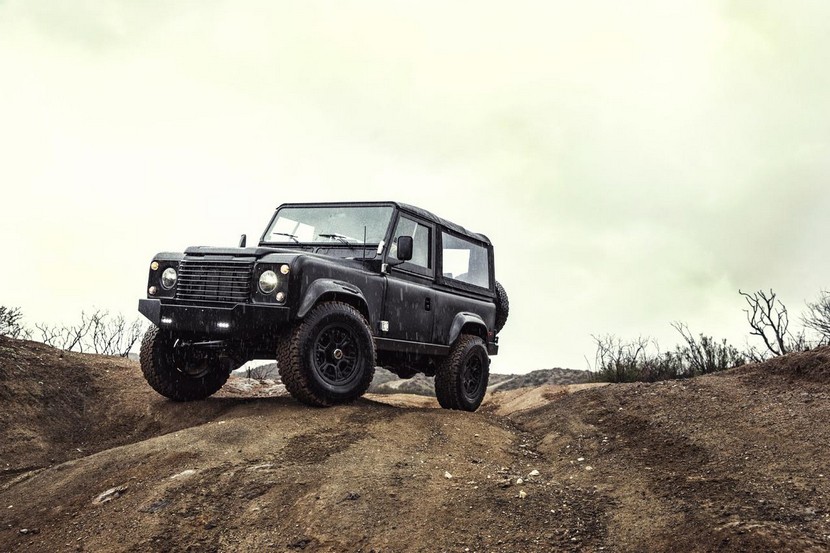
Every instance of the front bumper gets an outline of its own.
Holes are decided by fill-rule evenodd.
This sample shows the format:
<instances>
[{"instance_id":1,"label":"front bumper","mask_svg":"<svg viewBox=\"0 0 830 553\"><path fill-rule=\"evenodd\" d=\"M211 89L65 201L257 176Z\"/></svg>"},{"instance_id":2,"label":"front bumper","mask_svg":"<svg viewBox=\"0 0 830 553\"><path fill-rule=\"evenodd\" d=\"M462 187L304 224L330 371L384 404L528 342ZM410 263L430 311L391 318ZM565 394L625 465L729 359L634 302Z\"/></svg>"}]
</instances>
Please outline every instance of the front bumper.
<instances>
[{"instance_id":1,"label":"front bumper","mask_svg":"<svg viewBox=\"0 0 830 553\"><path fill-rule=\"evenodd\" d=\"M231 307L187 305L163 302L158 299L139 299L139 312L158 327L183 332L190 332L208 335L219 335L228 336L243 333L258 332L285 324L290 320L290 311L289 307L251 304L237 304Z\"/></svg>"}]
</instances>

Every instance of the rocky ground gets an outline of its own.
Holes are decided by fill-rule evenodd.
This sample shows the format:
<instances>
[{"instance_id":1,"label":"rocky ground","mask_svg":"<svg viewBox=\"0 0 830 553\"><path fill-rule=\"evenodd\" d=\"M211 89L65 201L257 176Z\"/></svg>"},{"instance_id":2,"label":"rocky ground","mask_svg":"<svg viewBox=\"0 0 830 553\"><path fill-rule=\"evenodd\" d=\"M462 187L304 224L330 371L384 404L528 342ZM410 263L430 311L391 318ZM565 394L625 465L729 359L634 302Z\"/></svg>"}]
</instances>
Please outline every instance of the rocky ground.
<instances>
[{"instance_id":1,"label":"rocky ground","mask_svg":"<svg viewBox=\"0 0 830 553\"><path fill-rule=\"evenodd\" d=\"M209 401L174 405L146 387L134 361L59 352L40 344L0 339L0 551L239 551L388 552L411 551L825 551L830 549L830 350L823 349L693 380L655 384L548 386L492 393L476 414L440 410L433 398L405 394L371 395L351 405L319 410L301 406L273 386L236 379Z\"/></svg>"}]
</instances>

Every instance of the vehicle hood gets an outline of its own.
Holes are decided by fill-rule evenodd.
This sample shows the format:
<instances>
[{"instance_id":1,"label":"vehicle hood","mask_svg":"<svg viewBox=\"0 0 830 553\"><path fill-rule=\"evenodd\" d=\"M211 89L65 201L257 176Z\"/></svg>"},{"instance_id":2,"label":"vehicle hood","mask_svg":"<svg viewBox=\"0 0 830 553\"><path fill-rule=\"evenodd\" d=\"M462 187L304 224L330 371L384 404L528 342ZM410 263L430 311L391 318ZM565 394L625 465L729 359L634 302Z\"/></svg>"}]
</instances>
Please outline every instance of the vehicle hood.
<instances>
[{"instance_id":1,"label":"vehicle hood","mask_svg":"<svg viewBox=\"0 0 830 553\"><path fill-rule=\"evenodd\" d=\"M255 257L259 258L269 254L282 253L292 254L307 253L297 249L265 247L252 247L248 248L228 247L219 247L199 246L197 247L190 247L185 250L185 255L192 256L209 255L243 257Z\"/></svg>"}]
</instances>

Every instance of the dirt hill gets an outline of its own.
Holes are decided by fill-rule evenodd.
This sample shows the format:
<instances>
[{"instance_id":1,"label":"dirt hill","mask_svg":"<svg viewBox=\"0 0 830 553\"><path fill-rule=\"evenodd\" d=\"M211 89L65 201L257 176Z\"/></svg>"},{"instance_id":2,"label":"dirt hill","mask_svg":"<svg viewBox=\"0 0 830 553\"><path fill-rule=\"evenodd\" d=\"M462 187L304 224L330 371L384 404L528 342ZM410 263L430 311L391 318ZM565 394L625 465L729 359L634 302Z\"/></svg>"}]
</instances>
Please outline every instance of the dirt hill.
<instances>
[{"instance_id":1,"label":"dirt hill","mask_svg":"<svg viewBox=\"0 0 830 553\"><path fill-rule=\"evenodd\" d=\"M59 352L41 345L0 338L0 551L460 551L826 551L830 546L830 389L830 350L822 349L695 380L599 387L551 386L490 394L479 413L440 411L432 398L402 394L372 395L349 406L310 410L283 396L278 388L235 380L216 397L195 404L174 404L154 394L144 383L134 361Z\"/></svg>"}]
</instances>

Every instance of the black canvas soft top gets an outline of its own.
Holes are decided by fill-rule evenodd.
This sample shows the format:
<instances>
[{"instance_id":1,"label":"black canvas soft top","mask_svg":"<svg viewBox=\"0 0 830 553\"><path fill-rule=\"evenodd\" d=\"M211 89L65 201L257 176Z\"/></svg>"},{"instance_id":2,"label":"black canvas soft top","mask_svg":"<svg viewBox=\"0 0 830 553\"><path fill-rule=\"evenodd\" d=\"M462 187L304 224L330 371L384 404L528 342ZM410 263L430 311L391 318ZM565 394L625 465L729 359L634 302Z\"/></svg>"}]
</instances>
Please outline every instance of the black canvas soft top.
<instances>
[{"instance_id":1,"label":"black canvas soft top","mask_svg":"<svg viewBox=\"0 0 830 553\"><path fill-rule=\"evenodd\" d=\"M491 244L490 240L485 235L472 232L457 224L437 216L431 212L421 208L400 202L390 201L371 201L367 202L325 202L303 203L289 203L281 204L277 209L285 207L306 207L321 206L334 207L341 206L345 207L350 206L393 206L406 213L419 217L443 227L461 235L483 243L487 245Z\"/></svg>"},{"instance_id":2,"label":"black canvas soft top","mask_svg":"<svg viewBox=\"0 0 830 553\"><path fill-rule=\"evenodd\" d=\"M457 224L441 218L426 210L415 206L398 202L390 202L395 204L402 211L407 212L425 219L447 228L457 233L477 240L485 243L489 245L490 241L485 235L472 232Z\"/></svg>"}]
</instances>

